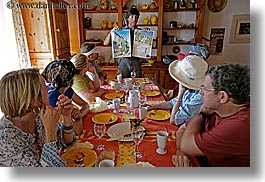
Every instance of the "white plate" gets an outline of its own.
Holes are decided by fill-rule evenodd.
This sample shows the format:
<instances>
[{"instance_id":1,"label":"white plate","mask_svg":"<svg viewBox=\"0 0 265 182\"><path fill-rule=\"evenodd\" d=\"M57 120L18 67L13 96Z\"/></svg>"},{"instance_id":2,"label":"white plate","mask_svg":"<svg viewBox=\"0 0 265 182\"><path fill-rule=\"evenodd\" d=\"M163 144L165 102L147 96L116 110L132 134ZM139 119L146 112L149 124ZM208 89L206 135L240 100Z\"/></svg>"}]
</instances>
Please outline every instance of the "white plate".
<instances>
[{"instance_id":1,"label":"white plate","mask_svg":"<svg viewBox=\"0 0 265 182\"><path fill-rule=\"evenodd\" d=\"M110 127L107 132L108 136L111 137L119 136L124 135L130 133L130 129L131 127L130 122L121 122L123 123L118 123ZM122 137L122 138L118 140L120 141L132 141L132 138L129 134L128 136Z\"/></svg>"}]
</instances>

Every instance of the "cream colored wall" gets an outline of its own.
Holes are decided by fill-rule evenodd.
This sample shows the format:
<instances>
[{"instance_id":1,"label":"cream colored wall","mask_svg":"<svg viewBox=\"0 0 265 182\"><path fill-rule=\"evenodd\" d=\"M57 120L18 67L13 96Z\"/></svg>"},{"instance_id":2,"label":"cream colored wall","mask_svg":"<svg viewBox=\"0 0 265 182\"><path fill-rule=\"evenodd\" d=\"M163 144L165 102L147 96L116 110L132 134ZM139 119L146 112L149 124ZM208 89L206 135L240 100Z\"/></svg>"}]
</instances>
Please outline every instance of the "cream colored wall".
<instances>
[{"instance_id":1,"label":"cream colored wall","mask_svg":"<svg viewBox=\"0 0 265 182\"><path fill-rule=\"evenodd\" d=\"M227 63L237 63L250 65L250 43L229 43L229 39L230 35L232 20L234 15L245 14L250 14L250 0L227 0L227 4L226 8L222 11L218 13L213 13L208 10L207 5L205 10L204 29L204 37L208 38L209 40L210 36L211 28L225 28L225 36L222 55L211 55L208 60L209 64L210 65L214 65L219 64L224 62ZM207 41L206 43L209 45Z\"/></svg>"},{"instance_id":2,"label":"cream colored wall","mask_svg":"<svg viewBox=\"0 0 265 182\"><path fill-rule=\"evenodd\" d=\"M69 9L71 8L67 9L68 19L69 32L70 40L70 50L72 55L80 52L80 43L79 22L78 13L78 9ZM77 4L77 0L64 0L70 4Z\"/></svg>"}]
</instances>

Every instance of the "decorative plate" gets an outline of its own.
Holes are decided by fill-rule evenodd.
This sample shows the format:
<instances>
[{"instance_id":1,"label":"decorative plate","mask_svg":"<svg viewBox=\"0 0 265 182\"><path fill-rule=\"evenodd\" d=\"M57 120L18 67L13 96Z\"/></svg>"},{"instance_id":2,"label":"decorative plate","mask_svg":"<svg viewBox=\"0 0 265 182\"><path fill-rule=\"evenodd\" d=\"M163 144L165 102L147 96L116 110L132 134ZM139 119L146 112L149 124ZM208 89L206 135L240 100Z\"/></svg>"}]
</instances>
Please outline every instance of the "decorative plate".
<instances>
[{"instance_id":1,"label":"decorative plate","mask_svg":"<svg viewBox=\"0 0 265 182\"><path fill-rule=\"evenodd\" d=\"M144 94L147 96L156 96L160 95L160 92L155 90L144 90L143 93Z\"/></svg>"},{"instance_id":2,"label":"decorative plate","mask_svg":"<svg viewBox=\"0 0 265 182\"><path fill-rule=\"evenodd\" d=\"M147 118L154 120L161 121L166 120L170 118L170 113L166 111L162 110L151 110L147 112Z\"/></svg>"},{"instance_id":3,"label":"decorative plate","mask_svg":"<svg viewBox=\"0 0 265 182\"><path fill-rule=\"evenodd\" d=\"M95 151L87 148L75 148L77 149L73 149L69 150L63 154L62 155L61 157L65 160L67 161L66 166L69 167L91 167L96 163L97 159L97 155Z\"/></svg>"},{"instance_id":4,"label":"decorative plate","mask_svg":"<svg viewBox=\"0 0 265 182\"><path fill-rule=\"evenodd\" d=\"M110 94L106 94L105 97L106 98L108 99L121 98L123 97L123 93L108 93Z\"/></svg>"},{"instance_id":5,"label":"decorative plate","mask_svg":"<svg viewBox=\"0 0 265 182\"><path fill-rule=\"evenodd\" d=\"M130 133L131 131L131 126L130 122L121 122L123 123L118 123L110 127L107 132L108 136L112 138L110 139L115 139L117 136L117 140L122 141L132 141L132 138Z\"/></svg>"},{"instance_id":6,"label":"decorative plate","mask_svg":"<svg viewBox=\"0 0 265 182\"><path fill-rule=\"evenodd\" d=\"M109 113L99 113L92 117L92 121L98 124L110 124L115 122L119 119L118 118L115 114Z\"/></svg>"}]
</instances>

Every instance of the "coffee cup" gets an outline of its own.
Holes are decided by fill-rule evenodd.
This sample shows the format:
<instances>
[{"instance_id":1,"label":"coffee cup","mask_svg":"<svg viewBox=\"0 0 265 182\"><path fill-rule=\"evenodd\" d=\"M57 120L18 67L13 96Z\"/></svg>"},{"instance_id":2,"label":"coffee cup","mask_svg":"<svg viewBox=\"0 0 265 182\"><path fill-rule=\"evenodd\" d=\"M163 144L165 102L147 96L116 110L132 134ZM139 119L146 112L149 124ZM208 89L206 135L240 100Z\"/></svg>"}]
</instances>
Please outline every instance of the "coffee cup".
<instances>
[{"instance_id":1,"label":"coffee cup","mask_svg":"<svg viewBox=\"0 0 265 182\"><path fill-rule=\"evenodd\" d=\"M105 159L101 161L100 160L99 167L114 167L114 161L109 159Z\"/></svg>"},{"instance_id":2,"label":"coffee cup","mask_svg":"<svg viewBox=\"0 0 265 182\"><path fill-rule=\"evenodd\" d=\"M164 131L158 131L157 134L157 142L158 148L156 150L157 153L160 154L165 154L167 153L166 146L168 138L168 132Z\"/></svg>"}]
</instances>

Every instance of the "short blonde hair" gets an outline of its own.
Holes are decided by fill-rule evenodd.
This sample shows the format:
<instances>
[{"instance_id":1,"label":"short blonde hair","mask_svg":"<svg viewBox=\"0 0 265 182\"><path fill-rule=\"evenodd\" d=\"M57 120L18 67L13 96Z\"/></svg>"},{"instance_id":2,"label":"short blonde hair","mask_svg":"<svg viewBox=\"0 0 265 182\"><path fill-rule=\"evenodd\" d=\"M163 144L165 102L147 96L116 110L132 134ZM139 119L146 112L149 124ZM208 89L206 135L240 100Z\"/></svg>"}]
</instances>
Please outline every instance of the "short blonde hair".
<instances>
[{"instance_id":1,"label":"short blonde hair","mask_svg":"<svg viewBox=\"0 0 265 182\"><path fill-rule=\"evenodd\" d=\"M78 54L74 56L73 56L70 61L74 64L75 68L77 74L79 74L81 70L87 66L87 56L86 56L82 54Z\"/></svg>"},{"instance_id":2,"label":"short blonde hair","mask_svg":"<svg viewBox=\"0 0 265 182\"><path fill-rule=\"evenodd\" d=\"M42 103L41 92L41 77L38 68L26 68L28 69L23 69L15 71L12 71L4 75L0 81L0 107L2 111L6 117L22 117L28 112L32 111L31 101L36 101L34 102L41 101Z\"/></svg>"}]
</instances>

